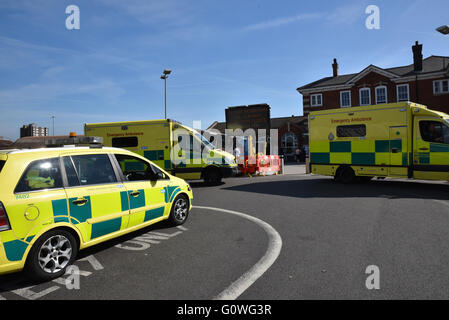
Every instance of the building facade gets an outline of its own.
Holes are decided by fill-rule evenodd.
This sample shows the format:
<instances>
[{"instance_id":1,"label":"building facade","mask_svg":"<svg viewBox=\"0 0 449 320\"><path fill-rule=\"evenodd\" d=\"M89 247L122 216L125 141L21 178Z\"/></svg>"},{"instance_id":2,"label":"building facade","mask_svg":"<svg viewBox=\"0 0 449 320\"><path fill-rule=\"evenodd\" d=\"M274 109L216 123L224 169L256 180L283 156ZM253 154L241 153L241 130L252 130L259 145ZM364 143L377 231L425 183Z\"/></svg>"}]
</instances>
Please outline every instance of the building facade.
<instances>
[{"instance_id":1,"label":"building facade","mask_svg":"<svg viewBox=\"0 0 449 320\"><path fill-rule=\"evenodd\" d=\"M268 127L277 131L277 155L283 155L287 161L291 161L295 160L296 150L300 149L304 150L304 146L308 144L307 131L307 117L301 116L292 116L290 117L269 118L269 122ZM225 130L230 127L226 122L219 122L215 121L205 130L218 130L220 133L225 134ZM266 129L267 125L262 122L254 122L254 126L252 129L256 130L261 129ZM247 128L239 128L244 131ZM236 129L237 127L230 126L233 128L231 129ZM263 125L260 126L256 125L259 123Z\"/></svg>"},{"instance_id":2,"label":"building facade","mask_svg":"<svg viewBox=\"0 0 449 320\"><path fill-rule=\"evenodd\" d=\"M422 60L422 45L417 43L412 47L414 63L406 66L384 69L374 65L370 65L359 73L343 75L339 75L339 65L335 58L332 65L333 77L327 77L298 88L297 90L303 97L303 114L306 115L312 111L340 108L348 108L358 106L374 105L404 101L411 101L425 105L430 109L449 113L449 57L441 56L431 56Z\"/></svg>"},{"instance_id":3,"label":"building facade","mask_svg":"<svg viewBox=\"0 0 449 320\"><path fill-rule=\"evenodd\" d=\"M31 123L33 124L23 125L20 129L20 137L28 137L45 136L49 136L49 131L48 127L38 127L35 123Z\"/></svg>"}]
</instances>

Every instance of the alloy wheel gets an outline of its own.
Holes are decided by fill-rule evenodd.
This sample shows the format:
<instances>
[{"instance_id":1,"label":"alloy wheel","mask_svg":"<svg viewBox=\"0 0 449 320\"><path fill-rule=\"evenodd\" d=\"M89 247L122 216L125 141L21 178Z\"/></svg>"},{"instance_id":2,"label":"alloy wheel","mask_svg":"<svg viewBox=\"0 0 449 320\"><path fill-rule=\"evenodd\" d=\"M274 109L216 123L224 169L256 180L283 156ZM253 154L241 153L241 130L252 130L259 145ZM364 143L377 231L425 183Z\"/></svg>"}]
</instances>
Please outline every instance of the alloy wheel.
<instances>
[{"instance_id":1,"label":"alloy wheel","mask_svg":"<svg viewBox=\"0 0 449 320\"><path fill-rule=\"evenodd\" d=\"M40 249L38 255L38 259L39 265L44 272L53 274L58 272L65 268L68 264L71 258L72 254L72 246L69 240L65 236L61 235L55 235L46 240Z\"/></svg>"}]
</instances>

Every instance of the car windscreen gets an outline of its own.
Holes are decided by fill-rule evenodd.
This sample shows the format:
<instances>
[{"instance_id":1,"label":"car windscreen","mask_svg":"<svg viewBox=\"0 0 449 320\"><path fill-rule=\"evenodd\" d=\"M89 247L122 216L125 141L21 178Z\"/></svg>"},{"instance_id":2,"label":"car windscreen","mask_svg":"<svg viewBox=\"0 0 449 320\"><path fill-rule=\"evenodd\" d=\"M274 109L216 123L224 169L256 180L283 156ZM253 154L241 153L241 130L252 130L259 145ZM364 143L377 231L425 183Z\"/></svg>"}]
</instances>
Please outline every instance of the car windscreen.
<instances>
[{"instance_id":1,"label":"car windscreen","mask_svg":"<svg viewBox=\"0 0 449 320\"><path fill-rule=\"evenodd\" d=\"M206 139L205 137L198 133L195 133L195 136L205 145L210 149L215 149L215 146Z\"/></svg>"}]
</instances>

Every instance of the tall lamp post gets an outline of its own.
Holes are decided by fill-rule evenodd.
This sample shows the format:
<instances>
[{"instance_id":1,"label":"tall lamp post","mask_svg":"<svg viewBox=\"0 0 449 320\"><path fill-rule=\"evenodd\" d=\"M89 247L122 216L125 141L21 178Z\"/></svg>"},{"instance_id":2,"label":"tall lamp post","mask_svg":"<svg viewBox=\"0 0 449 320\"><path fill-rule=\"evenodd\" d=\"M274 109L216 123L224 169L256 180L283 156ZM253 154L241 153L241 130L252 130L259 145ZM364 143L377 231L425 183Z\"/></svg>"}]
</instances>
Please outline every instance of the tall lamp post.
<instances>
[{"instance_id":1,"label":"tall lamp post","mask_svg":"<svg viewBox=\"0 0 449 320\"><path fill-rule=\"evenodd\" d=\"M167 90L166 81L168 77L168 76L171 72L171 70L170 69L166 69L163 71L163 75L161 77L164 81L164 89L165 95L164 93L165 99L165 107L164 118L167 119Z\"/></svg>"},{"instance_id":2,"label":"tall lamp post","mask_svg":"<svg viewBox=\"0 0 449 320\"><path fill-rule=\"evenodd\" d=\"M53 136L55 136L55 116L50 117L52 118L52 119L53 129L52 127L53 131Z\"/></svg>"}]
</instances>

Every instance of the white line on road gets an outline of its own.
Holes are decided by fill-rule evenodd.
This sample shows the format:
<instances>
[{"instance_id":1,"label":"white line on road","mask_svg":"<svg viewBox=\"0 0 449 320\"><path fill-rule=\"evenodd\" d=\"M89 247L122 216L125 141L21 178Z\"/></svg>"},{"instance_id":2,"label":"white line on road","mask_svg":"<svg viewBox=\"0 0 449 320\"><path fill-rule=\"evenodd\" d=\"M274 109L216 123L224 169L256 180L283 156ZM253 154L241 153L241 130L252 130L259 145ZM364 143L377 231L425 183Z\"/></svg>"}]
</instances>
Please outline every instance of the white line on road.
<instances>
[{"instance_id":1,"label":"white line on road","mask_svg":"<svg viewBox=\"0 0 449 320\"><path fill-rule=\"evenodd\" d=\"M239 216L255 223L264 229L268 236L269 242L267 250L264 256L250 269L217 296L214 300L235 300L268 270L278 257L282 247L282 240L278 232L270 225L264 221L244 213L223 209L210 207L194 206L197 209L203 209L227 213Z\"/></svg>"},{"instance_id":2,"label":"white line on road","mask_svg":"<svg viewBox=\"0 0 449 320\"><path fill-rule=\"evenodd\" d=\"M444 205L449 206L449 203L447 201L441 200L436 200L434 199L433 201L437 202Z\"/></svg>"},{"instance_id":3,"label":"white line on road","mask_svg":"<svg viewBox=\"0 0 449 320\"><path fill-rule=\"evenodd\" d=\"M446 206L449 206L449 202L445 200L431 199L432 201L442 204ZM409 194L414 196L418 199L422 197L422 195L416 193L410 192L408 192ZM424 198L423 200L425 200Z\"/></svg>"}]
</instances>

